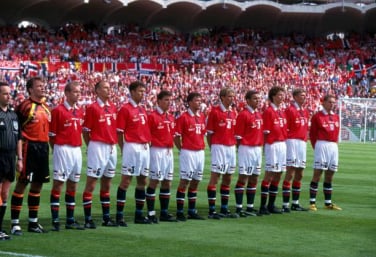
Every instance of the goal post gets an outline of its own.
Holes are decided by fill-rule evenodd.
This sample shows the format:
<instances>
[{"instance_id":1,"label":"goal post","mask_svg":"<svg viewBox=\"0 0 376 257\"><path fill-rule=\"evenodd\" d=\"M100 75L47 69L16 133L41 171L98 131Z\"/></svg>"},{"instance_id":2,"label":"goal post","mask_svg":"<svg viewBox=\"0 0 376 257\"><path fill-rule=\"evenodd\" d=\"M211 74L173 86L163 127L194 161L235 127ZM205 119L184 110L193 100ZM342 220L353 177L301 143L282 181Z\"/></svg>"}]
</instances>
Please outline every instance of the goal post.
<instances>
[{"instance_id":1,"label":"goal post","mask_svg":"<svg viewBox=\"0 0 376 257\"><path fill-rule=\"evenodd\" d=\"M376 141L376 99L372 98L340 98L339 101L339 112L341 124L340 123L341 129L339 141L342 142L372 142Z\"/></svg>"}]
</instances>

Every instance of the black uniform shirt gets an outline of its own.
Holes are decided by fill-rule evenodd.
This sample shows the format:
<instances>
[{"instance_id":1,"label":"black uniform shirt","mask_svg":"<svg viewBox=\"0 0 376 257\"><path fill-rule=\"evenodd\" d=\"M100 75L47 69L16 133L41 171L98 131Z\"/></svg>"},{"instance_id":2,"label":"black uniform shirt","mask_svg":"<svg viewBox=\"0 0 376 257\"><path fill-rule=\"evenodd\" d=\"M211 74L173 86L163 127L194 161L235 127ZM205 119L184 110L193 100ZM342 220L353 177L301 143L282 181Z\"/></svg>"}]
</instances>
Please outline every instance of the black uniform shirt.
<instances>
[{"instance_id":1,"label":"black uniform shirt","mask_svg":"<svg viewBox=\"0 0 376 257\"><path fill-rule=\"evenodd\" d=\"M18 140L22 139L21 138L21 130L16 113L8 108L6 112L4 112L0 107L0 151L15 151L17 148L17 146Z\"/></svg>"}]
</instances>

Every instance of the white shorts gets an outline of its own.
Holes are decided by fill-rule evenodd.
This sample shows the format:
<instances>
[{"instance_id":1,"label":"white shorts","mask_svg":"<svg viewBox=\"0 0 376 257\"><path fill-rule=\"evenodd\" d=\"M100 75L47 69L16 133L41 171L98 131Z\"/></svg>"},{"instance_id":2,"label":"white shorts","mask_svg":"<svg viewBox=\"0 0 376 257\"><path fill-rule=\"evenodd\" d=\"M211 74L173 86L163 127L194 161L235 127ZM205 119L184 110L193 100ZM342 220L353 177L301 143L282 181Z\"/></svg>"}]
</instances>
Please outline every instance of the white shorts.
<instances>
[{"instance_id":1,"label":"white shorts","mask_svg":"<svg viewBox=\"0 0 376 257\"><path fill-rule=\"evenodd\" d=\"M236 164L236 149L235 145L233 146L227 146L223 145L213 144L211 147L211 171L216 173L225 174L232 174L235 172Z\"/></svg>"},{"instance_id":2,"label":"white shorts","mask_svg":"<svg viewBox=\"0 0 376 257\"><path fill-rule=\"evenodd\" d=\"M95 178L100 178L103 176L110 178L114 178L115 174L117 159L117 148L115 144L113 145L100 142L96 141L90 141L87 150L87 176Z\"/></svg>"},{"instance_id":3,"label":"white shorts","mask_svg":"<svg viewBox=\"0 0 376 257\"><path fill-rule=\"evenodd\" d=\"M253 146L239 145L238 152L238 158L239 174L244 175L260 175L261 171L262 157L262 147L260 146Z\"/></svg>"},{"instance_id":4,"label":"white shorts","mask_svg":"<svg viewBox=\"0 0 376 257\"><path fill-rule=\"evenodd\" d=\"M173 149L169 148L151 147L150 150L150 173L149 177L150 179L162 181L163 180L170 180L170 182L173 178L174 164L173 153Z\"/></svg>"},{"instance_id":5,"label":"white shorts","mask_svg":"<svg viewBox=\"0 0 376 257\"><path fill-rule=\"evenodd\" d=\"M75 147L67 145L56 145L55 143L53 151L53 179L59 181L65 182L69 179L71 181L75 182L79 182L81 173L82 165L82 156L81 147Z\"/></svg>"},{"instance_id":6,"label":"white shorts","mask_svg":"<svg viewBox=\"0 0 376 257\"><path fill-rule=\"evenodd\" d=\"M306 142L302 140L296 139L289 139L286 141L287 153L286 155L287 157L286 163L288 167L305 168L306 166Z\"/></svg>"},{"instance_id":7,"label":"white shorts","mask_svg":"<svg viewBox=\"0 0 376 257\"><path fill-rule=\"evenodd\" d=\"M284 142L276 142L272 144L265 144L265 169L266 171L277 172L285 172L286 170L286 143Z\"/></svg>"},{"instance_id":8,"label":"white shorts","mask_svg":"<svg viewBox=\"0 0 376 257\"><path fill-rule=\"evenodd\" d=\"M323 141L320 140L316 142L314 152L314 164L313 168L315 169L324 170L330 170L336 172L338 169L338 162L339 158L338 151L338 147L337 143L333 142Z\"/></svg>"},{"instance_id":9,"label":"white shorts","mask_svg":"<svg viewBox=\"0 0 376 257\"><path fill-rule=\"evenodd\" d=\"M183 149L182 149L179 156L180 164L180 178L185 180L189 180L189 181L193 179L196 180L201 181L203 177L203 173L205 160L205 152L204 150L194 151Z\"/></svg>"},{"instance_id":10,"label":"white shorts","mask_svg":"<svg viewBox=\"0 0 376 257\"><path fill-rule=\"evenodd\" d=\"M145 144L134 143L124 142L123 148L122 165L121 174L129 176L149 176L150 155L149 148L149 144L145 143Z\"/></svg>"}]
</instances>

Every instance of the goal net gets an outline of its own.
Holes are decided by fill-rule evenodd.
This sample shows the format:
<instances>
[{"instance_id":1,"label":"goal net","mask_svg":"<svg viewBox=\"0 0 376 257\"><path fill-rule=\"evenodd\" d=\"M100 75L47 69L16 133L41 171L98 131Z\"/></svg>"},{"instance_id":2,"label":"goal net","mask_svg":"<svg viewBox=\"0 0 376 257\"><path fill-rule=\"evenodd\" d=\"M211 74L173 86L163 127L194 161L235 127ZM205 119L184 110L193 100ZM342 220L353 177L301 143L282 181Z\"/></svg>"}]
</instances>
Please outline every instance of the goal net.
<instances>
[{"instance_id":1,"label":"goal net","mask_svg":"<svg viewBox=\"0 0 376 257\"><path fill-rule=\"evenodd\" d=\"M341 122L341 126L340 141L359 142L374 142L376 139L376 99L370 98L341 98L339 101L339 113Z\"/></svg>"}]
</instances>

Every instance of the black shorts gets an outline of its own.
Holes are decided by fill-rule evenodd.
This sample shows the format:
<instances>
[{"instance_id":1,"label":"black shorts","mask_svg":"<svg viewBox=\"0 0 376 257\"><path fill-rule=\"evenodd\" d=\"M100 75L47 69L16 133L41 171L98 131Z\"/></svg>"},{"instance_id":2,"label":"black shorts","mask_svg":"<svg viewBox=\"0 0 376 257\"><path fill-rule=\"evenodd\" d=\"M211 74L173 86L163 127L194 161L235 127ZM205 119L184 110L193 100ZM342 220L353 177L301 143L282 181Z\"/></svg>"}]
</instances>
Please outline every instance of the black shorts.
<instances>
[{"instance_id":1,"label":"black shorts","mask_svg":"<svg viewBox=\"0 0 376 257\"><path fill-rule=\"evenodd\" d=\"M15 168L16 156L16 152L14 151L0 151L0 182L2 182L5 180L9 180L7 181L13 182L15 178Z\"/></svg>"},{"instance_id":2,"label":"black shorts","mask_svg":"<svg viewBox=\"0 0 376 257\"><path fill-rule=\"evenodd\" d=\"M49 164L49 146L47 142L42 142L24 141L22 150L23 152L23 168L18 179L19 181L24 183L33 182L46 183L50 181Z\"/></svg>"}]
</instances>

